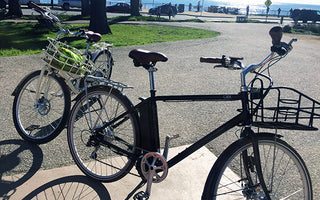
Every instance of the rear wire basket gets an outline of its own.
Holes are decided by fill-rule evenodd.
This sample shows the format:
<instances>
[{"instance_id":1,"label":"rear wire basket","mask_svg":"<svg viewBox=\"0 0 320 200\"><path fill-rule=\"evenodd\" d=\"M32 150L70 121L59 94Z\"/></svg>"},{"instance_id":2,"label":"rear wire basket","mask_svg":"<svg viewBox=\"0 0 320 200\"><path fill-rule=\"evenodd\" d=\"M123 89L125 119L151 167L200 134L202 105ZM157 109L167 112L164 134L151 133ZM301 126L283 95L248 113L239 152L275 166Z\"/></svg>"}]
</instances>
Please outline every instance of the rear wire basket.
<instances>
[{"instance_id":1,"label":"rear wire basket","mask_svg":"<svg viewBox=\"0 0 320 200\"><path fill-rule=\"evenodd\" d=\"M66 44L53 39L48 37L47 39L49 42L48 46L44 50L45 55L43 59L47 64L54 68L58 70L62 70L66 72L68 72L68 74L72 76L77 75L83 75L86 73L90 73L93 67L93 63L92 61L85 58L85 57L81 56L81 59L77 59L67 56L63 53L61 51L62 48L67 49L78 55L82 55L82 52L77 49Z\"/></svg>"},{"instance_id":2,"label":"rear wire basket","mask_svg":"<svg viewBox=\"0 0 320 200\"><path fill-rule=\"evenodd\" d=\"M264 128L278 129L301 130L317 130L319 129L313 126L314 119L320 119L320 102L319 102L296 90L292 88L284 87L275 87L270 89L269 93L263 98L264 94L268 90L259 88L252 88L250 94L250 101L251 113L253 113L253 126Z\"/></svg>"}]
</instances>

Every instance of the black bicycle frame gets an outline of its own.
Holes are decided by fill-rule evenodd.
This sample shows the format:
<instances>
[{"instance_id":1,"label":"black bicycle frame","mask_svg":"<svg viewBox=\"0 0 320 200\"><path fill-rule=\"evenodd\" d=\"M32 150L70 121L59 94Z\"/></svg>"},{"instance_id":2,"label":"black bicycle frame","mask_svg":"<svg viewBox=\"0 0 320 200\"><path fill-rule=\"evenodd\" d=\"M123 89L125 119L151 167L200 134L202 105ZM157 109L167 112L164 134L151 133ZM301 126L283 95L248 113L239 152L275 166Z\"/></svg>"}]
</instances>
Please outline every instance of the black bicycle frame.
<instances>
[{"instance_id":1,"label":"black bicycle frame","mask_svg":"<svg viewBox=\"0 0 320 200\"><path fill-rule=\"evenodd\" d=\"M268 199L270 199L269 193L265 184L262 172L258 144L251 127L252 121L252 117L249 111L249 102L248 91L243 91L238 94L210 95L186 95L164 96L155 96L156 91L150 89L151 97L144 99L135 107L139 113L140 133L140 139L141 139L139 148L143 150L143 152L160 152L159 132L158 123L157 106L156 101L171 102L178 102L201 101L237 101L241 100L242 104L242 109L240 113L222 125L206 135L168 161L168 168L170 168L184 159L205 145L218 137L230 129L238 125L245 126L242 136L247 136L251 138L254 148L255 162L258 172L258 176L263 189Z\"/></svg>"},{"instance_id":2,"label":"black bicycle frame","mask_svg":"<svg viewBox=\"0 0 320 200\"><path fill-rule=\"evenodd\" d=\"M242 101L242 111L237 115L213 131L209 133L205 136L168 161L168 166L169 168L173 166L193 153L208 143L221 135L225 132L234 127L238 125L247 125L251 123L250 117L248 105L248 92L241 92L238 94L209 95L185 95L163 96L156 96L154 90L150 90L151 97L144 99L135 107L139 113L140 127L141 127L140 132L141 140L139 148L146 152L160 152L159 132L158 125L157 105L156 103L157 101L170 102L179 102L202 101Z\"/></svg>"},{"instance_id":3,"label":"black bicycle frame","mask_svg":"<svg viewBox=\"0 0 320 200\"><path fill-rule=\"evenodd\" d=\"M257 141L251 128L252 120L252 112L250 115L249 106L249 102L248 91L243 91L238 94L207 95L185 95L163 96L155 96L156 90L150 90L151 95L149 98L145 99L140 98L141 102L124 113L109 122L107 122L96 131L99 132L109 126L116 126L124 121L125 116L131 113L137 112L138 114L140 131L139 129L140 137L140 141L137 142L137 149L141 150L142 154L150 152L160 152L159 130L158 126L157 101L170 102L179 102L202 101L241 101L242 105L242 108L240 113L222 125L206 135L190 146L172 158L167 162L168 168L170 168L184 159L208 143L220 136L225 132L238 125L245 126L245 128L241 135L242 136L248 136L251 140L253 145L255 158L255 163L257 167L259 179L267 198L270 199L269 192L266 186L261 169L261 166ZM107 142L105 143L120 153L136 160L141 154L136 155L112 144L112 143Z\"/></svg>"}]
</instances>

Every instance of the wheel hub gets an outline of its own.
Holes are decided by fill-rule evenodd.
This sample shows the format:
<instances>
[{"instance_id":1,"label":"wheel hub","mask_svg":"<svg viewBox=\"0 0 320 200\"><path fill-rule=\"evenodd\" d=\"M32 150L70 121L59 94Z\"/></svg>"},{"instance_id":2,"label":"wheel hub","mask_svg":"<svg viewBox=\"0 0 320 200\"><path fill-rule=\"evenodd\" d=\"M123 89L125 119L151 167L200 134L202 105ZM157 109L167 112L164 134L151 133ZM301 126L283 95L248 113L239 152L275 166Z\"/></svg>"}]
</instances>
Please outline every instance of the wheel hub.
<instances>
[{"instance_id":1,"label":"wheel hub","mask_svg":"<svg viewBox=\"0 0 320 200\"><path fill-rule=\"evenodd\" d=\"M246 185L242 192L245 198L246 196L248 199L265 200L267 199L265 195L262 190L261 190L259 186L253 186L255 187L251 186L251 188L247 183Z\"/></svg>"},{"instance_id":2,"label":"wheel hub","mask_svg":"<svg viewBox=\"0 0 320 200\"><path fill-rule=\"evenodd\" d=\"M49 100L43 97L36 103L35 107L40 115L44 115L43 116L48 114L49 113L51 109L51 105Z\"/></svg>"}]
</instances>

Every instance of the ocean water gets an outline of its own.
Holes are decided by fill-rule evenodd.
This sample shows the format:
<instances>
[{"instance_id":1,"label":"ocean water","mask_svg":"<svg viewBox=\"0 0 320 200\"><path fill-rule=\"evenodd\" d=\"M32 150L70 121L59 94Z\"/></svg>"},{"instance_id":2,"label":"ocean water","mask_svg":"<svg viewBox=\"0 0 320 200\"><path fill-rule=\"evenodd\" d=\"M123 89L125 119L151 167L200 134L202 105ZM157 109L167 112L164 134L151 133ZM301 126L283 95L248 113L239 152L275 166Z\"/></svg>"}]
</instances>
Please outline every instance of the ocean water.
<instances>
[{"instance_id":1,"label":"ocean water","mask_svg":"<svg viewBox=\"0 0 320 200\"><path fill-rule=\"evenodd\" d=\"M241 13L245 13L246 11L246 7L249 5L250 10L249 8L251 14L265 14L266 12L266 7L264 4L243 4L240 0L239 3L231 3L227 1L220 0L184 0L186 1L180 0L141 0L144 4L144 8L148 9L154 6L156 6L160 5L164 3L171 3L172 5L179 4L185 4L185 10L189 10L189 5L191 2L192 6L192 10L196 10L198 8L196 8L199 2L200 2L201 7L202 5L205 12L209 6L217 6L232 7L239 8ZM301 4L283 3L273 3L270 7L269 15L270 14L277 14L279 8L281 9L281 13L280 14L284 15L289 13L290 9L306 9L319 10L320 12L320 5Z\"/></svg>"},{"instance_id":2,"label":"ocean water","mask_svg":"<svg viewBox=\"0 0 320 200\"><path fill-rule=\"evenodd\" d=\"M234 7L239 8L241 13L246 13L246 7L249 5L250 10L250 14L266 14L266 7L264 4L243 4L240 0L238 4L234 2L232 4L226 0L142 0L143 5L143 9L147 9L164 4L171 3L172 5L185 4L185 10L189 10L189 4L191 3L193 11L196 11L198 3L202 6L201 11L205 11L211 6L215 6ZM303 4L281 3L273 3L270 7L269 14L277 14L280 7L281 11L280 15L288 15L291 8L292 9L305 9L320 10L320 5ZM114 0L110 1L107 1L107 5L117 2L130 2L130 0ZM51 3L51 0L40 0L41 3ZM58 4L58 0L54 0L54 4Z\"/></svg>"}]
</instances>

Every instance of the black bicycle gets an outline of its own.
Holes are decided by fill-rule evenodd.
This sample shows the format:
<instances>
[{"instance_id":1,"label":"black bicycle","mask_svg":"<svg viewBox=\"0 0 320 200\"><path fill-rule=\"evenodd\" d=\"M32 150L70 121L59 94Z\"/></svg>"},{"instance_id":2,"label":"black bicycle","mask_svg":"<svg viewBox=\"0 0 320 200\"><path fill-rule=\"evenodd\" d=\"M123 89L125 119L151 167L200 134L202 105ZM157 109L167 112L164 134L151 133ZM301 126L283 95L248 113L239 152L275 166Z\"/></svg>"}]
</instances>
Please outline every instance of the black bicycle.
<instances>
[{"instance_id":1,"label":"black bicycle","mask_svg":"<svg viewBox=\"0 0 320 200\"><path fill-rule=\"evenodd\" d=\"M291 88L274 88L268 69L289 53L292 49L293 38L288 44L281 42L282 32L282 27L274 27L269 32L273 41L271 52L261 63L247 66L242 65L240 57L200 58L200 62L217 63L217 66L234 70L241 70L241 91L237 94L209 95L183 95L157 96L154 84L154 72L158 70L155 66L158 61L167 62L167 57L161 53L135 49L128 54L136 67L142 66L149 72L150 84L150 98L140 98L141 102L134 106L131 102L121 91L126 85L118 84L117 87L101 85L90 87L77 96L68 123L68 141L70 150L77 165L85 174L99 181L110 182L118 180L128 174L134 165L143 180L127 198L131 198L134 194L134 199L149 199L152 183L159 183L165 179L170 168L200 148L232 128L238 126L242 127L238 140L225 149L214 164L208 176L201 199L312 199L312 187L310 177L305 164L300 155L276 133L278 129L306 130L318 130L313 125L313 120L320 117L315 111L320 108L320 103ZM205 136L168 161L167 158L170 140L179 135L167 136L165 145L162 155L160 151L157 105L158 101L168 102L201 101L241 101L242 107L238 110L239 114ZM250 72L256 74L251 82L247 84L246 75ZM146 192L135 192L147 182ZM277 96L270 99L274 104L267 104L268 97L273 93ZM276 129L273 133L260 131L265 130ZM97 77L87 77L96 80L104 80ZM259 127L254 133L253 126Z\"/></svg>"}]
</instances>

